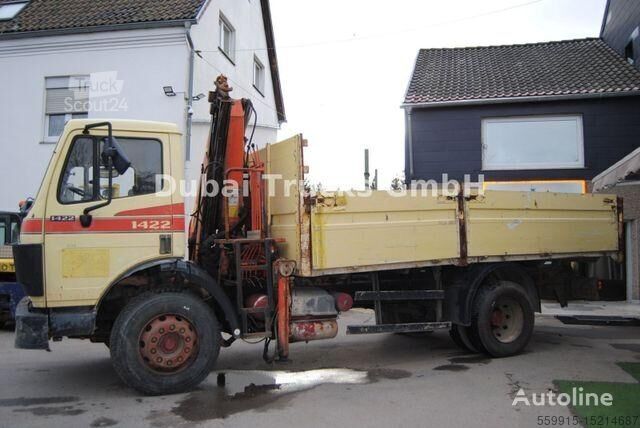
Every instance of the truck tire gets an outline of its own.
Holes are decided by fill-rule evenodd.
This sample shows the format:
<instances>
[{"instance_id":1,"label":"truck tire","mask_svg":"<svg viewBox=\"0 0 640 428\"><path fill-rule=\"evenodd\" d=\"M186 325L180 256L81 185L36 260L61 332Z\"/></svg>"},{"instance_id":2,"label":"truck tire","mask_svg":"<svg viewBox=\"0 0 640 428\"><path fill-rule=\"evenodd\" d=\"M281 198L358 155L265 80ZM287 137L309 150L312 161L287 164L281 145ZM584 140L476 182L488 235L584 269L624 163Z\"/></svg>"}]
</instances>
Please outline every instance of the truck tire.
<instances>
[{"instance_id":1,"label":"truck tire","mask_svg":"<svg viewBox=\"0 0 640 428\"><path fill-rule=\"evenodd\" d=\"M479 353L478 349L473 345L469 337L469 327L453 324L449 332L450 336L456 345L460 346L459 347L472 353Z\"/></svg>"},{"instance_id":2,"label":"truck tire","mask_svg":"<svg viewBox=\"0 0 640 428\"><path fill-rule=\"evenodd\" d=\"M109 342L112 364L117 374L124 383L142 393L149 395L158 395L184 392L196 386L206 378L214 367L220 348L220 333L217 320L211 308L191 293L171 292L163 293L145 293L131 300L117 317L112 329Z\"/></svg>"},{"instance_id":3,"label":"truck tire","mask_svg":"<svg viewBox=\"0 0 640 428\"><path fill-rule=\"evenodd\" d=\"M493 357L506 357L518 354L524 349L529 342L533 332L535 315L530 301L524 289L516 283L508 281L501 281L481 288L474 301L471 326L469 330L471 343L479 350Z\"/></svg>"}]
</instances>

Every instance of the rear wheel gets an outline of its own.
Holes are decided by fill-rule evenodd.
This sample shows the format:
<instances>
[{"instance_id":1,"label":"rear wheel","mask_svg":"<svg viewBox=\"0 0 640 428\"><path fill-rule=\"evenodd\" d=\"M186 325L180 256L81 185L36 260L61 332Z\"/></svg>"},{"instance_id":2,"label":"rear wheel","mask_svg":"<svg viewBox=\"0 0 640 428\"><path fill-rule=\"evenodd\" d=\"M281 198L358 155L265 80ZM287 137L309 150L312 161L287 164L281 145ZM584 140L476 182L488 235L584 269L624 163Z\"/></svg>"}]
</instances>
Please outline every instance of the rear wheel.
<instances>
[{"instance_id":1,"label":"rear wheel","mask_svg":"<svg viewBox=\"0 0 640 428\"><path fill-rule=\"evenodd\" d=\"M469 330L471 341L476 348L494 357L505 357L518 354L526 347L532 335L534 326L534 311L527 295L522 287L516 283L507 281L500 281L495 284L489 285L481 289L475 299L472 316L472 324Z\"/></svg>"},{"instance_id":2,"label":"rear wheel","mask_svg":"<svg viewBox=\"0 0 640 428\"><path fill-rule=\"evenodd\" d=\"M207 377L215 365L219 351L219 327L213 311L203 302L190 293L146 293L135 298L123 309L113 326L109 342L112 362L115 370L125 384L145 394L156 395L183 392L193 388Z\"/></svg>"}]
</instances>

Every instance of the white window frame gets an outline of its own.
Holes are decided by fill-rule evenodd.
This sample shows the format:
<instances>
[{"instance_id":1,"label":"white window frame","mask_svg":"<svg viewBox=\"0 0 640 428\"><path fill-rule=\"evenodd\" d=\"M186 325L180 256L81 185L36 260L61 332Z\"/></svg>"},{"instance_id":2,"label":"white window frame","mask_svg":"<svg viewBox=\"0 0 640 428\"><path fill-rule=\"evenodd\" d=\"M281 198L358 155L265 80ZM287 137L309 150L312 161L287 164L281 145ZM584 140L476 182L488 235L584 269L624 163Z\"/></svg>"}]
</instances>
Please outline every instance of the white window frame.
<instances>
[{"instance_id":1,"label":"white window frame","mask_svg":"<svg viewBox=\"0 0 640 428\"><path fill-rule=\"evenodd\" d=\"M45 118L44 143L57 143L58 139L59 139L60 135L49 135L49 122L51 116L61 116L62 113L58 114L45 114ZM68 113L64 114L65 118L65 123L74 118L74 116L85 115L88 119L88 112L82 113L78 112L76 113Z\"/></svg>"},{"instance_id":2,"label":"white window frame","mask_svg":"<svg viewBox=\"0 0 640 428\"><path fill-rule=\"evenodd\" d=\"M254 55L253 66L253 85L256 90L263 96L265 91L265 80L266 82L265 74L266 72L265 67L258 57Z\"/></svg>"},{"instance_id":3,"label":"white window frame","mask_svg":"<svg viewBox=\"0 0 640 428\"><path fill-rule=\"evenodd\" d=\"M85 89L89 84L89 75L71 75L69 76L46 76L45 78L44 107L44 116L43 143L48 144L57 143L60 136L52 135L49 134L50 124L50 116L65 116L65 123L77 116L89 117L89 112L82 111L58 112L54 112L52 113L47 111L47 103L50 89L62 89L66 87L77 88L71 84L84 84Z\"/></svg>"},{"instance_id":4,"label":"white window frame","mask_svg":"<svg viewBox=\"0 0 640 428\"><path fill-rule=\"evenodd\" d=\"M236 31L234 27L224 15L225 14L220 13L219 20L219 50L235 65L234 60L235 62ZM229 51L225 50L225 33L228 32L229 36Z\"/></svg>"},{"instance_id":5,"label":"white window frame","mask_svg":"<svg viewBox=\"0 0 640 428\"><path fill-rule=\"evenodd\" d=\"M581 169L585 167L584 154L584 133L582 115L576 114L571 115L551 115L529 116L506 117L494 118L482 118L481 130L482 171L505 170L538 170L561 169ZM551 121L566 121L575 119L577 127L577 148L578 160L574 162L548 163L523 163L504 165L506 164L494 165L488 164L486 159L487 143L487 124L496 123L530 122Z\"/></svg>"}]
</instances>

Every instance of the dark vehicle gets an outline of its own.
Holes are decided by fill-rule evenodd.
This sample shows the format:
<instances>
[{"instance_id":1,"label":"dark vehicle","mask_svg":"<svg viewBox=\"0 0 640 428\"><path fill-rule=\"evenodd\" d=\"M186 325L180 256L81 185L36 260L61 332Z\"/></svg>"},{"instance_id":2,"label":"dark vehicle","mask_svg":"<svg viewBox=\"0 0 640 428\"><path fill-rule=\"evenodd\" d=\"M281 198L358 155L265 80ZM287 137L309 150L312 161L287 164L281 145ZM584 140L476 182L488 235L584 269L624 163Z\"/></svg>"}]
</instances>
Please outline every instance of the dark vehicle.
<instances>
[{"instance_id":1,"label":"dark vehicle","mask_svg":"<svg viewBox=\"0 0 640 428\"><path fill-rule=\"evenodd\" d=\"M0 329L8 322L13 322L15 315L15 310L18 303L24 296L24 292L22 288L16 281L15 268L12 251L12 245L18 241L20 232L21 217L18 213L6 212L0 212Z\"/></svg>"}]
</instances>

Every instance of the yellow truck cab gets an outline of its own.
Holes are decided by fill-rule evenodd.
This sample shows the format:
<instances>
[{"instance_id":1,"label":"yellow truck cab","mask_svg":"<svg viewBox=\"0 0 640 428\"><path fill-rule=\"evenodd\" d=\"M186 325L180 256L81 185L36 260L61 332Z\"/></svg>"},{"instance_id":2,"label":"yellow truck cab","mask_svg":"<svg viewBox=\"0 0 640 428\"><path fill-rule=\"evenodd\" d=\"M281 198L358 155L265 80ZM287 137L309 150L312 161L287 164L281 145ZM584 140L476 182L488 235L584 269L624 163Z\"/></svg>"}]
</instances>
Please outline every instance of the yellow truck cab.
<instances>
[{"instance_id":1,"label":"yellow truck cab","mask_svg":"<svg viewBox=\"0 0 640 428\"><path fill-rule=\"evenodd\" d=\"M166 274L187 270L185 277L194 276L193 267L186 267L184 260L186 246L184 201L178 189L158 188L163 184L169 188L168 181L158 180L161 175L182 177L183 171L181 136L176 126L168 123L121 120L115 120L102 124L87 120L72 120L67 124L52 157L35 201L23 224L20 243L14 250L19 279L29 297L18 309L17 346L24 348L47 349L49 338L74 337L90 337L99 341L100 332L95 330L96 322L108 316L108 302L122 298L118 293L125 293L125 286L114 290L114 285L140 280L135 273L161 270ZM102 156L106 142L111 133L117 134L117 141L131 163L123 175L112 170L112 186L109 186L109 171Z\"/></svg>"}]
</instances>

